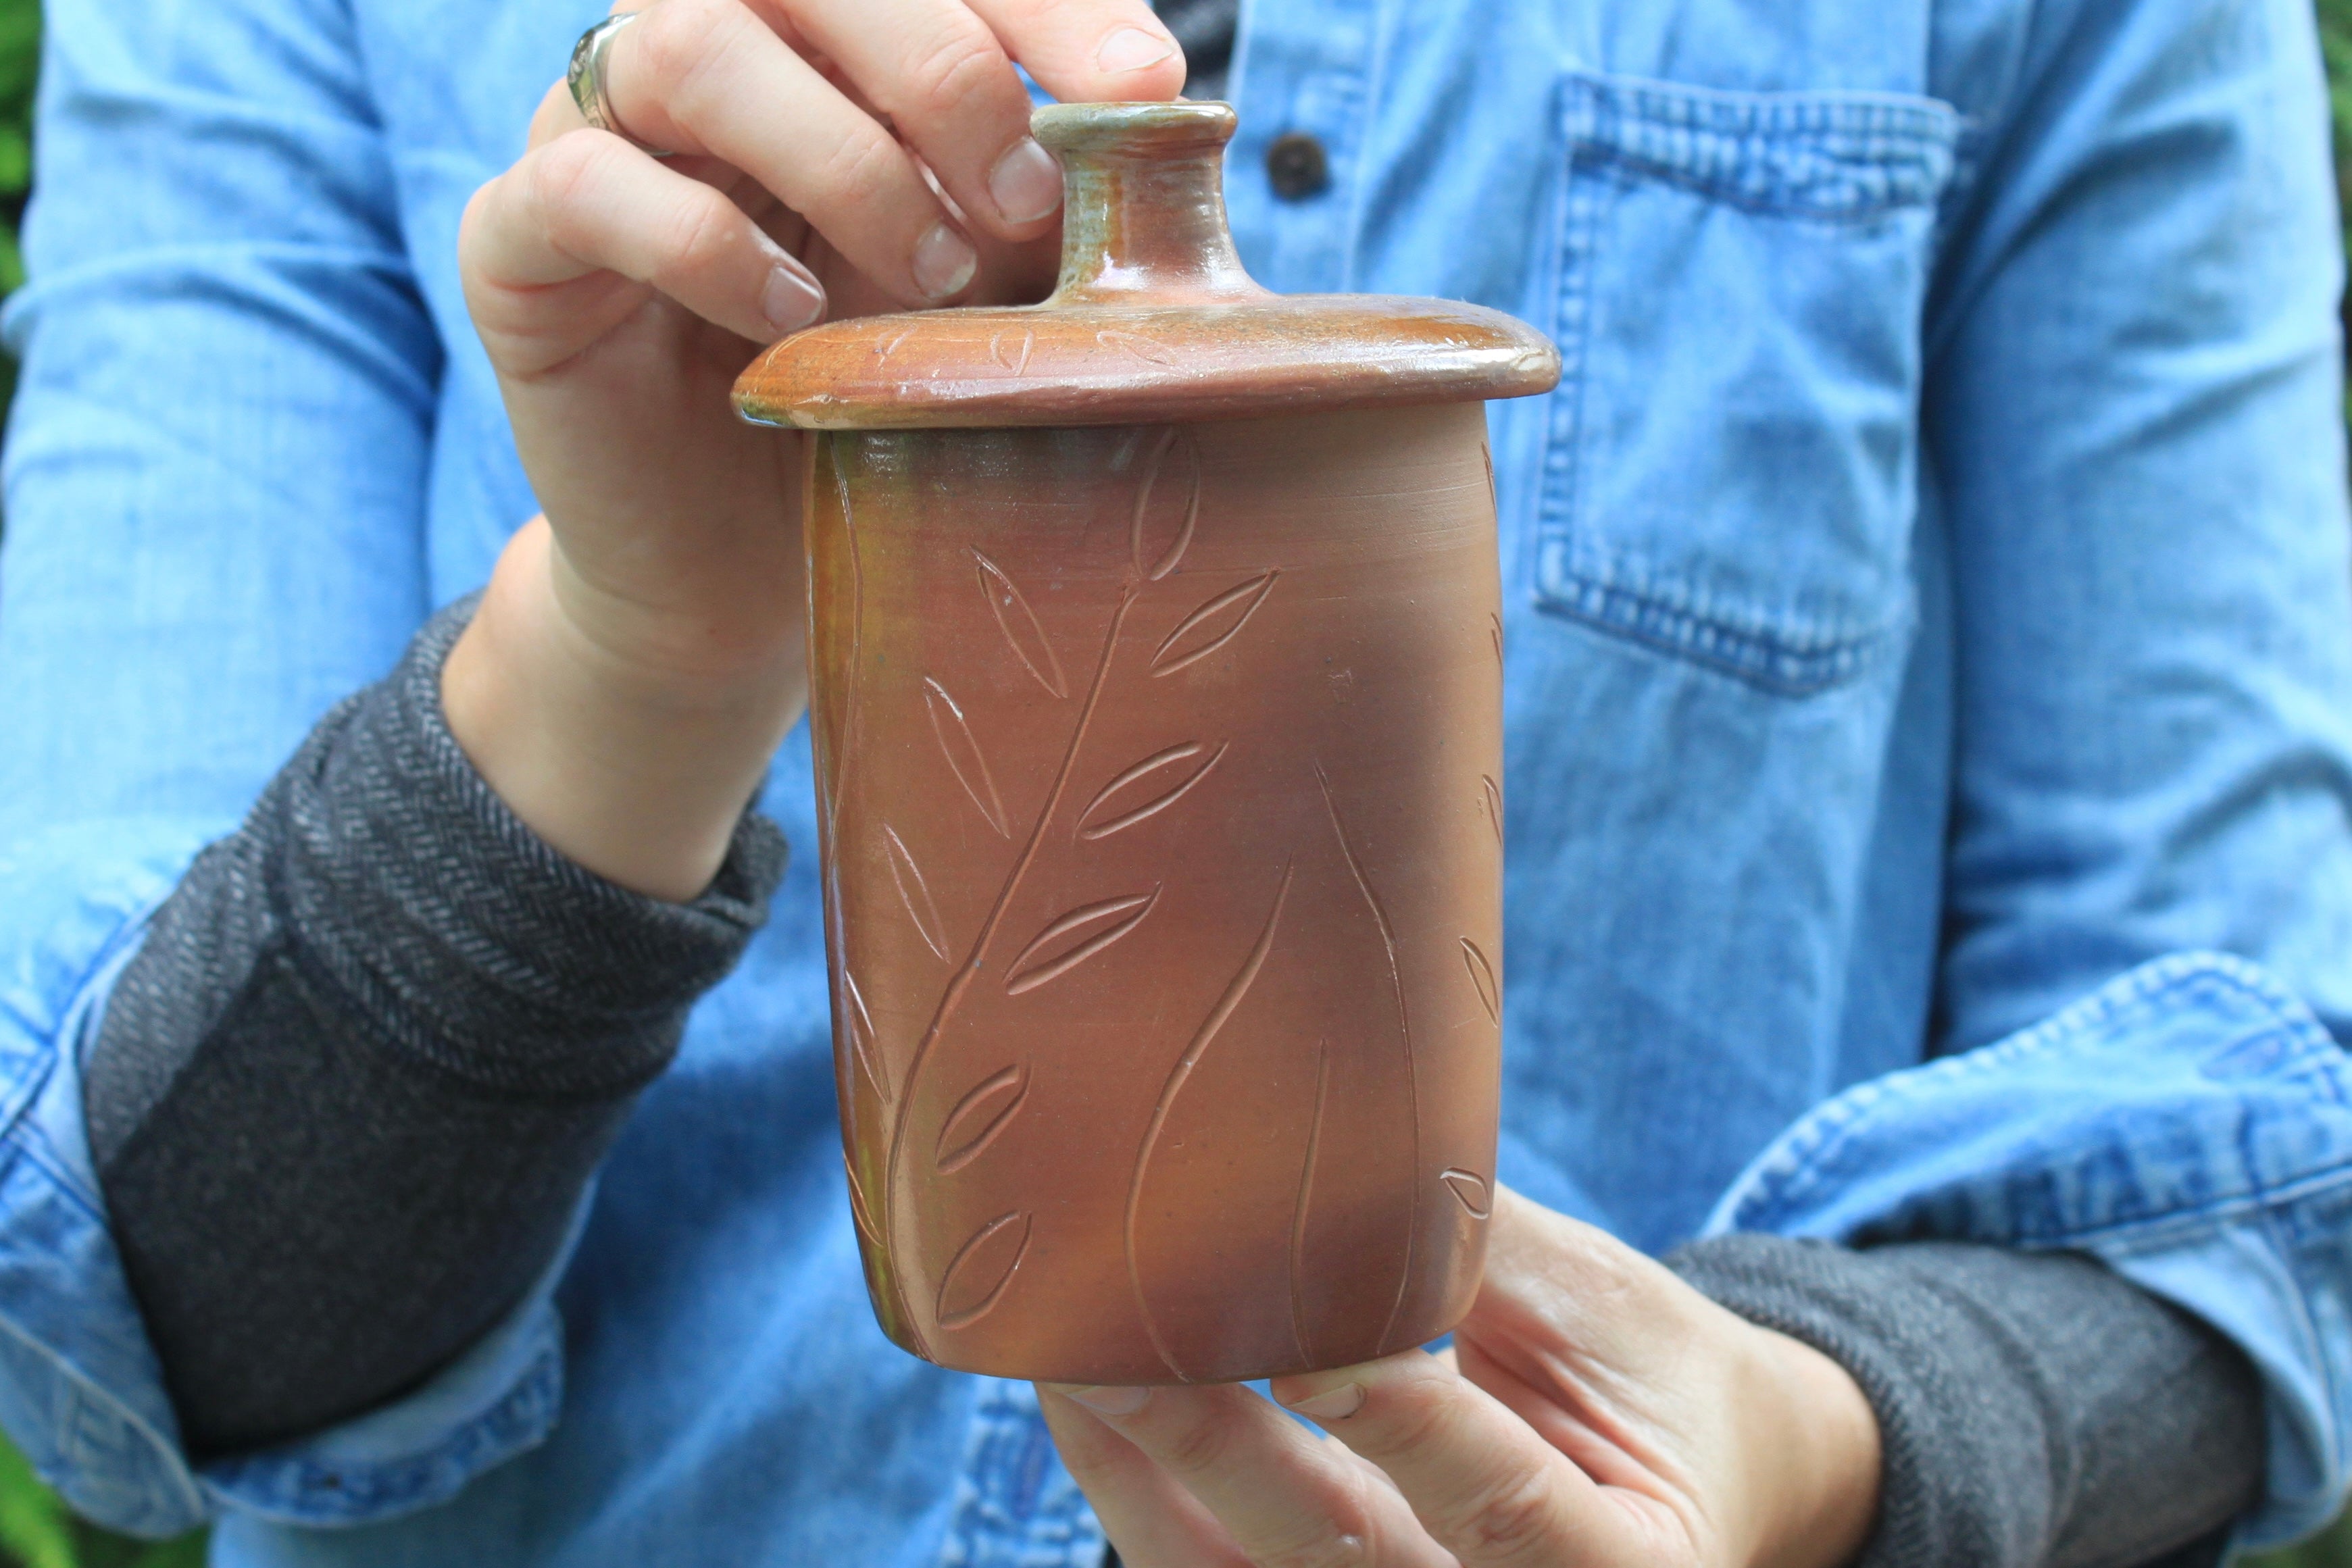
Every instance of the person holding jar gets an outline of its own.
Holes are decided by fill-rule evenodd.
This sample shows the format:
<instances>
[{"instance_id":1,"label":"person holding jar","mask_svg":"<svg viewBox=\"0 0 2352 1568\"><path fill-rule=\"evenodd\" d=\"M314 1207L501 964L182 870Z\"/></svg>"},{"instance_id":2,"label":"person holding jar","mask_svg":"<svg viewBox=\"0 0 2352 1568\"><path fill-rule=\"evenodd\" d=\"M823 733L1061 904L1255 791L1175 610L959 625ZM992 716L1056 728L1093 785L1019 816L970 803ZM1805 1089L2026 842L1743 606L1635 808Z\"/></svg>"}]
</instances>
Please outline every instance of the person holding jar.
<instances>
[{"instance_id":1,"label":"person holding jar","mask_svg":"<svg viewBox=\"0 0 2352 1568\"><path fill-rule=\"evenodd\" d=\"M1066 1563L2187 1564L2316 1527L2352 1477L2352 617L2333 221L2313 24L2301 0L1924 0L1864 11L1824 4L1143 6L1139 0L656 0L602 19L550 0L227 0L202 10L90 0L51 17L0 563L0 1422L78 1509L158 1536L211 1521L222 1564ZM1453 295L1521 315L1561 345L1560 390L1492 412L1507 612L1510 868L1502 1181L1486 1288L1451 1347L1277 1383L1273 1404L1242 1388L1037 1389L947 1374L892 1351L869 1318L839 1176L804 741L798 439L735 422L727 390L759 345L822 319L1040 295L1056 256L1059 172L1026 131L1034 92L1070 100L1225 95L1240 110L1228 197L1243 258L1270 287Z\"/></svg>"}]
</instances>

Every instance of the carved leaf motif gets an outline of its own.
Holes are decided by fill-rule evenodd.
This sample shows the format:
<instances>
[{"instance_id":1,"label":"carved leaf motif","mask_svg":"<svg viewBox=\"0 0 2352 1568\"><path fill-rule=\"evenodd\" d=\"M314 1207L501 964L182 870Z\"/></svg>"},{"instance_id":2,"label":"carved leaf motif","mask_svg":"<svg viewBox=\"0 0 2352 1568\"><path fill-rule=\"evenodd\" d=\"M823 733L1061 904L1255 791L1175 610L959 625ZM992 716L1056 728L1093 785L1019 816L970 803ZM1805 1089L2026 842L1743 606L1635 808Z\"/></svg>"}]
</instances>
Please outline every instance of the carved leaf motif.
<instances>
[{"instance_id":1,"label":"carved leaf motif","mask_svg":"<svg viewBox=\"0 0 2352 1568\"><path fill-rule=\"evenodd\" d=\"M918 932L928 947L943 961L948 956L943 935L943 922L924 877L897 832L886 824L883 829L887 855L894 884Z\"/></svg>"},{"instance_id":2,"label":"carved leaf motif","mask_svg":"<svg viewBox=\"0 0 2352 1568\"><path fill-rule=\"evenodd\" d=\"M937 679L926 677L924 694L931 725L951 770L992 829L1001 837L1010 837L1006 814L983 755L963 711Z\"/></svg>"},{"instance_id":3,"label":"carved leaf motif","mask_svg":"<svg viewBox=\"0 0 2352 1568\"><path fill-rule=\"evenodd\" d=\"M1129 611L1136 600L1135 584L1129 583L1112 611L1093 674L1052 783L1033 822L1026 845L1001 883L992 908L971 943L971 958L958 967L939 996L931 1018L909 1053L884 1157L881 1188L886 1205L881 1217L887 1234L896 1246L903 1207L891 1200L909 1146L910 1109L918 1101L927 1065L934 1060L933 1049L955 1019L957 1009L992 949L1003 913L1010 905L1045 837L1045 824L1055 821L1107 679ZM922 1329L910 1315L904 1325L919 1354L929 1354Z\"/></svg>"},{"instance_id":4,"label":"carved leaf motif","mask_svg":"<svg viewBox=\"0 0 2352 1568\"><path fill-rule=\"evenodd\" d=\"M1170 427L1157 439L1141 475L1131 525L1131 555L1134 571L1147 580L1160 581L1174 570L1193 538L1200 507L1202 475L1198 448L1192 434L1181 427Z\"/></svg>"},{"instance_id":5,"label":"carved leaf motif","mask_svg":"<svg viewBox=\"0 0 2352 1568\"><path fill-rule=\"evenodd\" d=\"M1108 782L1080 814L1076 831L1079 839L1094 841L1127 829L1169 808L1207 776L1228 749L1230 743L1220 743L1212 752L1201 742L1188 742L1163 750L1133 765Z\"/></svg>"},{"instance_id":6,"label":"carved leaf motif","mask_svg":"<svg viewBox=\"0 0 2352 1568\"><path fill-rule=\"evenodd\" d=\"M887 1103L891 1095L885 1064L880 1058L876 1030L868 1009L852 972L845 963L841 973L846 1004L847 1024L855 1057L884 1103Z\"/></svg>"},{"instance_id":7,"label":"carved leaf motif","mask_svg":"<svg viewBox=\"0 0 2352 1568\"><path fill-rule=\"evenodd\" d=\"M1160 341L1139 334L1116 329L1105 329L1097 332L1097 341L1102 346L1124 352L1147 362L1163 366L1175 364L1174 351Z\"/></svg>"},{"instance_id":8,"label":"carved leaf motif","mask_svg":"<svg viewBox=\"0 0 2352 1568\"><path fill-rule=\"evenodd\" d=\"M1156 651L1150 667L1153 676L1165 676L1216 652L1240 632L1267 598L1281 572L1276 568L1212 598L1179 622Z\"/></svg>"},{"instance_id":9,"label":"carved leaf motif","mask_svg":"<svg viewBox=\"0 0 2352 1568\"><path fill-rule=\"evenodd\" d=\"M1481 775L1483 806L1498 846L1502 844L1504 836L1503 805L1499 788L1493 777Z\"/></svg>"},{"instance_id":10,"label":"carved leaf motif","mask_svg":"<svg viewBox=\"0 0 2352 1568\"><path fill-rule=\"evenodd\" d=\"M845 1150L844 1160L853 1219L856 1228L870 1247L879 1249L882 1246L879 1229L874 1221L855 1166Z\"/></svg>"},{"instance_id":11,"label":"carved leaf motif","mask_svg":"<svg viewBox=\"0 0 2352 1568\"><path fill-rule=\"evenodd\" d=\"M1028 1071L1024 1063L1003 1069L978 1084L957 1103L945 1121L935 1151L935 1167L941 1176L954 1173L975 1159L1006 1125L1024 1104L1029 1085Z\"/></svg>"},{"instance_id":12,"label":"carved leaf motif","mask_svg":"<svg viewBox=\"0 0 2352 1568\"><path fill-rule=\"evenodd\" d=\"M1018 376L1024 371L1034 350L1034 333L1033 329L1023 329L1017 332L1008 329L994 334L991 339L990 352L992 360L1013 375Z\"/></svg>"},{"instance_id":13,"label":"carved leaf motif","mask_svg":"<svg viewBox=\"0 0 2352 1568\"><path fill-rule=\"evenodd\" d=\"M1473 1218L1484 1221L1490 1217L1492 1206L1490 1188L1486 1179L1465 1169L1451 1168L1442 1173L1440 1177Z\"/></svg>"},{"instance_id":14,"label":"carved leaf motif","mask_svg":"<svg viewBox=\"0 0 2352 1568\"><path fill-rule=\"evenodd\" d=\"M999 566L976 549L971 552L977 564L979 586L1016 658L1057 700L1067 696L1066 678L1045 636L1042 623L1024 595Z\"/></svg>"},{"instance_id":15,"label":"carved leaf motif","mask_svg":"<svg viewBox=\"0 0 2352 1568\"><path fill-rule=\"evenodd\" d=\"M1011 962L1005 988L1009 995L1020 995L1061 977L1132 932L1155 905L1160 891L1156 885L1150 893L1110 899L1072 910L1053 921Z\"/></svg>"},{"instance_id":16,"label":"carved leaf motif","mask_svg":"<svg viewBox=\"0 0 2352 1568\"><path fill-rule=\"evenodd\" d=\"M939 1326L947 1331L961 1330L981 1320L1001 1301L1024 1254L1031 1235L1032 1218L1026 1211L1013 1211L991 1219L961 1246L942 1275L936 1305Z\"/></svg>"},{"instance_id":17,"label":"carved leaf motif","mask_svg":"<svg viewBox=\"0 0 2352 1568\"><path fill-rule=\"evenodd\" d=\"M1483 1007L1492 1021L1499 1022L1499 988L1493 967L1477 946L1465 936L1460 939L1465 965Z\"/></svg>"}]
</instances>

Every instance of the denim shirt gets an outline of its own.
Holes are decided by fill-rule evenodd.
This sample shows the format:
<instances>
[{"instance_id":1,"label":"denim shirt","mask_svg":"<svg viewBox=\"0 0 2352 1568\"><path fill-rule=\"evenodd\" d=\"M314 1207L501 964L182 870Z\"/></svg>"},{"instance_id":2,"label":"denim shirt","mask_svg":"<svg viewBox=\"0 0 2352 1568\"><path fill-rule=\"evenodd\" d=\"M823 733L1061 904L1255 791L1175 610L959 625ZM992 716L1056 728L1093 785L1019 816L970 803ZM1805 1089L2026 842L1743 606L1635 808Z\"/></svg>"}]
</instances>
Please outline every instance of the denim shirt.
<instances>
[{"instance_id":1,"label":"denim shirt","mask_svg":"<svg viewBox=\"0 0 2352 1568\"><path fill-rule=\"evenodd\" d=\"M2277 1542L2328 1516L2352 1466L2352 591L2322 80L2306 0L1250 0L1239 41L1229 200L1244 258L1269 287L1460 296L1523 316L1560 346L1559 391L1492 410L1508 648L1505 1181L1650 1249L1731 1228L1869 1240L1930 1236L2087 1252L2221 1328L2267 1383L2270 1486L2239 1539ZM112 1248L80 1124L79 1057L146 916L335 700L385 672L431 608L473 588L534 505L458 293L454 236L467 194L520 153L525 119L602 0L81 0L53 8L27 288L6 318L26 368L8 444L0 617L0 1422L81 1510L151 1534L216 1519L215 1561L236 1565L1093 1564L1102 1539L1020 1385L939 1372L887 1346L867 1308L839 1172L805 737L784 747L763 802L802 851L751 957L698 1011L677 1067L643 1098L557 1270L501 1328L412 1396L286 1448L191 1465ZM1285 200L1265 174L1270 141L1296 131L1323 142L1329 184Z\"/></svg>"}]
</instances>

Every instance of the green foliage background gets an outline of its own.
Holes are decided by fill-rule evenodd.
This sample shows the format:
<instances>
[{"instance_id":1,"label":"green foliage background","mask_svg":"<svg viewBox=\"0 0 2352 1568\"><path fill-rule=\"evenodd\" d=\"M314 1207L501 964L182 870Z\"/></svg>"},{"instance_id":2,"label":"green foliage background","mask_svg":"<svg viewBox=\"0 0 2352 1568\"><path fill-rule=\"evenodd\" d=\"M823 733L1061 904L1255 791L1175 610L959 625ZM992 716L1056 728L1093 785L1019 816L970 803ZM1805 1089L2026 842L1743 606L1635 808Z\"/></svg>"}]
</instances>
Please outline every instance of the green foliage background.
<instances>
[{"instance_id":1,"label":"green foliage background","mask_svg":"<svg viewBox=\"0 0 2352 1568\"><path fill-rule=\"evenodd\" d=\"M134 1542L105 1532L76 1518L40 1482L22 1458L0 1438L0 1568L201 1568L205 1552L201 1534L162 1544ZM39 0L0 0L0 295L16 288L25 277L16 234L32 174L30 121L40 26ZM2315 0L2331 86L2339 195L2345 212L2347 252L2352 252L2352 0ZM2322 1536L2294 1551L2255 1558L2242 1568L2352 1568L2352 1514ZM15 379L14 364L0 354L0 409L4 409Z\"/></svg>"}]
</instances>

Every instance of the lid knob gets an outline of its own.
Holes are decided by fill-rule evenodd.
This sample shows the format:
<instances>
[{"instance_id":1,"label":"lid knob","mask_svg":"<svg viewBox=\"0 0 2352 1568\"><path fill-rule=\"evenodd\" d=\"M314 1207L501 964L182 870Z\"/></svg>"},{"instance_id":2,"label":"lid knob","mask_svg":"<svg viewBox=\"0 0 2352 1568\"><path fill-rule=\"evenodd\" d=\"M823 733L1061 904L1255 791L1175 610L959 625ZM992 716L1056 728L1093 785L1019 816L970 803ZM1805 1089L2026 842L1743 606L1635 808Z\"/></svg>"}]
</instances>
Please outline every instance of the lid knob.
<instances>
[{"instance_id":1,"label":"lid knob","mask_svg":"<svg viewBox=\"0 0 2352 1568\"><path fill-rule=\"evenodd\" d=\"M1234 248L1222 194L1222 154L1235 128L1234 111L1223 102L1058 103L1035 111L1031 125L1038 141L1059 155L1065 169L1064 239L1059 279L1047 306L1084 302L1167 303L1262 298L1267 294L1244 271Z\"/></svg>"},{"instance_id":2,"label":"lid knob","mask_svg":"<svg viewBox=\"0 0 2352 1568\"><path fill-rule=\"evenodd\" d=\"M858 430L1140 424L1522 396L1547 391L1559 380L1559 355L1538 331L1494 310L1454 300L1352 295L1274 295L1244 271L1228 228L1222 187L1222 152L1234 131L1234 111L1223 102L1055 104L1034 111L1032 131L1065 164L1064 246L1056 291L1037 306L971 306L831 320L776 341L737 381L734 402L745 419L806 429Z\"/></svg>"}]
</instances>

